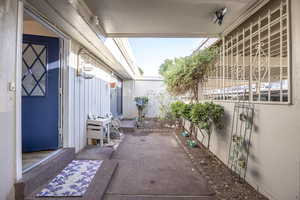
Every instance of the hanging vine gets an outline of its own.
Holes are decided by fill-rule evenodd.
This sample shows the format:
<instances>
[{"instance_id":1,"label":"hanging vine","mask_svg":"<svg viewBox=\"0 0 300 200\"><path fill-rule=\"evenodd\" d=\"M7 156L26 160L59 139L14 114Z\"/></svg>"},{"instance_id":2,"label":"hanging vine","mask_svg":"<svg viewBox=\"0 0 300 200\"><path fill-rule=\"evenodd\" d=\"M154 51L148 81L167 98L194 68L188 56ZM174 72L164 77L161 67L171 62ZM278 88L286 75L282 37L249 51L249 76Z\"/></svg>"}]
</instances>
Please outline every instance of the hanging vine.
<instances>
[{"instance_id":1,"label":"hanging vine","mask_svg":"<svg viewBox=\"0 0 300 200\"><path fill-rule=\"evenodd\" d=\"M176 95L184 95L190 93L193 101L198 99L198 91L199 83L201 84L205 80L209 67L213 65L216 57L216 52L214 48L207 48L189 56L180 58L176 58L173 60L167 59L160 67L159 73L163 76L168 90L171 94Z\"/></svg>"}]
</instances>

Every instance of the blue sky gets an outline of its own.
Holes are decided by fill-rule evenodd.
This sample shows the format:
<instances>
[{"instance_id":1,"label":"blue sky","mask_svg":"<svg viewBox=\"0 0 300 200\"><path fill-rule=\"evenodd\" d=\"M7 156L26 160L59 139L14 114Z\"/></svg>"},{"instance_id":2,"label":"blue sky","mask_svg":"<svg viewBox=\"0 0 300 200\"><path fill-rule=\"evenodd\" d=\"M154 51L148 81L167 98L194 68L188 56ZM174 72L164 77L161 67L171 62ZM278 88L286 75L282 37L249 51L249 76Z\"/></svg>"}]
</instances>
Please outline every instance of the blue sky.
<instances>
[{"instance_id":1,"label":"blue sky","mask_svg":"<svg viewBox=\"0 0 300 200\"><path fill-rule=\"evenodd\" d=\"M144 75L149 76L158 76L158 70L159 66L163 63L165 59L171 59L175 57L180 57L189 55L200 45L204 38L129 38L129 42L136 60L137 65L143 69Z\"/></svg>"}]
</instances>

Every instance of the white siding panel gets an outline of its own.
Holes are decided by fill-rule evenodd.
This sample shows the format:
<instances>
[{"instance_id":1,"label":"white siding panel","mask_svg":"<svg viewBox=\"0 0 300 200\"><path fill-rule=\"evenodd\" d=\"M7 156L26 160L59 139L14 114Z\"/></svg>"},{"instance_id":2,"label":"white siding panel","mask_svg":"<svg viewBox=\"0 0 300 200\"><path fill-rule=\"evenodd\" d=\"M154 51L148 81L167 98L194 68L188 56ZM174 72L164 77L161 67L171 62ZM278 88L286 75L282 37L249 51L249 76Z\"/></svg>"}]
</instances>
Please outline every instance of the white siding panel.
<instances>
[{"instance_id":1,"label":"white siding panel","mask_svg":"<svg viewBox=\"0 0 300 200\"><path fill-rule=\"evenodd\" d=\"M74 117L70 121L70 127L74 127L73 130L75 130L69 134L74 136L74 144L77 153L86 146L86 121L89 114L105 116L105 114L110 113L109 105L110 97L108 91L108 83L103 79L107 80L107 77L102 79L102 77L98 75L92 79L85 79L82 77L77 75L76 71L78 59L78 53L81 47L78 43L72 41L71 49L73 57L71 61L71 65L70 67L73 71L73 73L70 73L71 78L70 85L71 83L69 94L70 99L69 100L70 103L74 103L73 109L73 113ZM101 74L100 71L105 69L95 68L95 74ZM109 74L109 72L106 73Z\"/></svg>"},{"instance_id":2,"label":"white siding panel","mask_svg":"<svg viewBox=\"0 0 300 200\"><path fill-rule=\"evenodd\" d=\"M76 98L80 98L80 104L78 105L80 108L80 113L76 113L74 114L78 114L80 117L79 121L80 125L79 145L79 149L82 149L83 147L83 142L85 141L81 141L84 139L83 136L85 132L84 128L85 120L85 109L86 105L85 104L85 84L86 82L82 79L78 77L77 78L79 84L80 90L80 92L79 97L74 97Z\"/></svg>"},{"instance_id":3,"label":"white siding panel","mask_svg":"<svg viewBox=\"0 0 300 200\"><path fill-rule=\"evenodd\" d=\"M79 104L80 106L79 91L79 84L77 84L76 75L75 73L74 75L74 90L72 91L70 91L71 97L72 98L74 99L74 120L73 122L69 122L71 123L71 127L75 127L74 133L75 145L77 151L79 148L79 143L80 127L79 118L80 120L79 112L80 114L80 109ZM71 132L70 134L72 134Z\"/></svg>"}]
</instances>

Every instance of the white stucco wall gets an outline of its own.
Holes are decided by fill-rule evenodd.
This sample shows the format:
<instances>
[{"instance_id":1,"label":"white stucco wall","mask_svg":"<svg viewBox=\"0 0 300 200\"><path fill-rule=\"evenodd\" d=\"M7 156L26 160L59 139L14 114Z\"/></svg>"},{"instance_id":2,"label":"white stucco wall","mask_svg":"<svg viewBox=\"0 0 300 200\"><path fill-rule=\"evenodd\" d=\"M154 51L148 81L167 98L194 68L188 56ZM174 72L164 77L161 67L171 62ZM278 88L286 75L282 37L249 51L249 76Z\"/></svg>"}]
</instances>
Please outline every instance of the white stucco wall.
<instances>
[{"instance_id":1,"label":"white stucco wall","mask_svg":"<svg viewBox=\"0 0 300 200\"><path fill-rule=\"evenodd\" d=\"M156 98L156 94L163 93L167 94L167 92L164 84L162 80L159 79L155 80L139 79L141 80L128 80L124 81L123 92L123 114L124 118L133 118L137 117L137 109L134 100L135 97L140 96L147 96L149 97L149 101L148 105L146 109L146 117L152 118L160 116L159 115L159 100L160 99Z\"/></svg>"},{"instance_id":2,"label":"white stucco wall","mask_svg":"<svg viewBox=\"0 0 300 200\"><path fill-rule=\"evenodd\" d=\"M247 181L255 188L272 199L289 199L294 200L298 199L299 191L300 150L299 147L300 136L298 132L300 125L297 121L299 111L299 106L295 105L293 106L255 105L255 111L254 126L252 135L250 153L247 174ZM228 156L230 140L231 123L234 104L222 103L225 108L225 111L227 115L228 123L226 130L219 133L215 132L212 136L211 143L211 150L226 164L228 160Z\"/></svg>"},{"instance_id":3,"label":"white stucco wall","mask_svg":"<svg viewBox=\"0 0 300 200\"><path fill-rule=\"evenodd\" d=\"M296 20L300 18L300 0L291 0L291 54L292 60L291 64L292 78L292 105L275 105L255 104L255 112L254 125L251 142L251 146L249 160L247 175L246 179L252 186L273 200L295 200L300 199L300 132L299 134L300 126L299 120L300 112L300 23ZM226 121L227 125L223 131L212 133L211 144L211 151L217 155L226 165L228 161L229 148L232 118L234 105L233 103L224 102L219 104L224 106L226 114ZM204 140L205 145L208 140Z\"/></svg>"}]
</instances>

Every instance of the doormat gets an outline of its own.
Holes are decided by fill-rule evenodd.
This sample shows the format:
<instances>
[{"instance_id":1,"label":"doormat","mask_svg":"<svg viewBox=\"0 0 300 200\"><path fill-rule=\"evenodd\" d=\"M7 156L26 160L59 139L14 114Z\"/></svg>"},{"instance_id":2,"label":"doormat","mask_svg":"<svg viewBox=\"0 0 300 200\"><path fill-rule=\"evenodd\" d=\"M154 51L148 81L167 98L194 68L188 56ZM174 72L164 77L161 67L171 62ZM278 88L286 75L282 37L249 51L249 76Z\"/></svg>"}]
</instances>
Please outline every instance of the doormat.
<instances>
[{"instance_id":1,"label":"doormat","mask_svg":"<svg viewBox=\"0 0 300 200\"><path fill-rule=\"evenodd\" d=\"M101 165L103 161L97 160L74 160L69 164L39 193L35 196L40 197L66 197L70 196L75 197L80 197L84 195L88 188L96 173Z\"/></svg>"}]
</instances>

